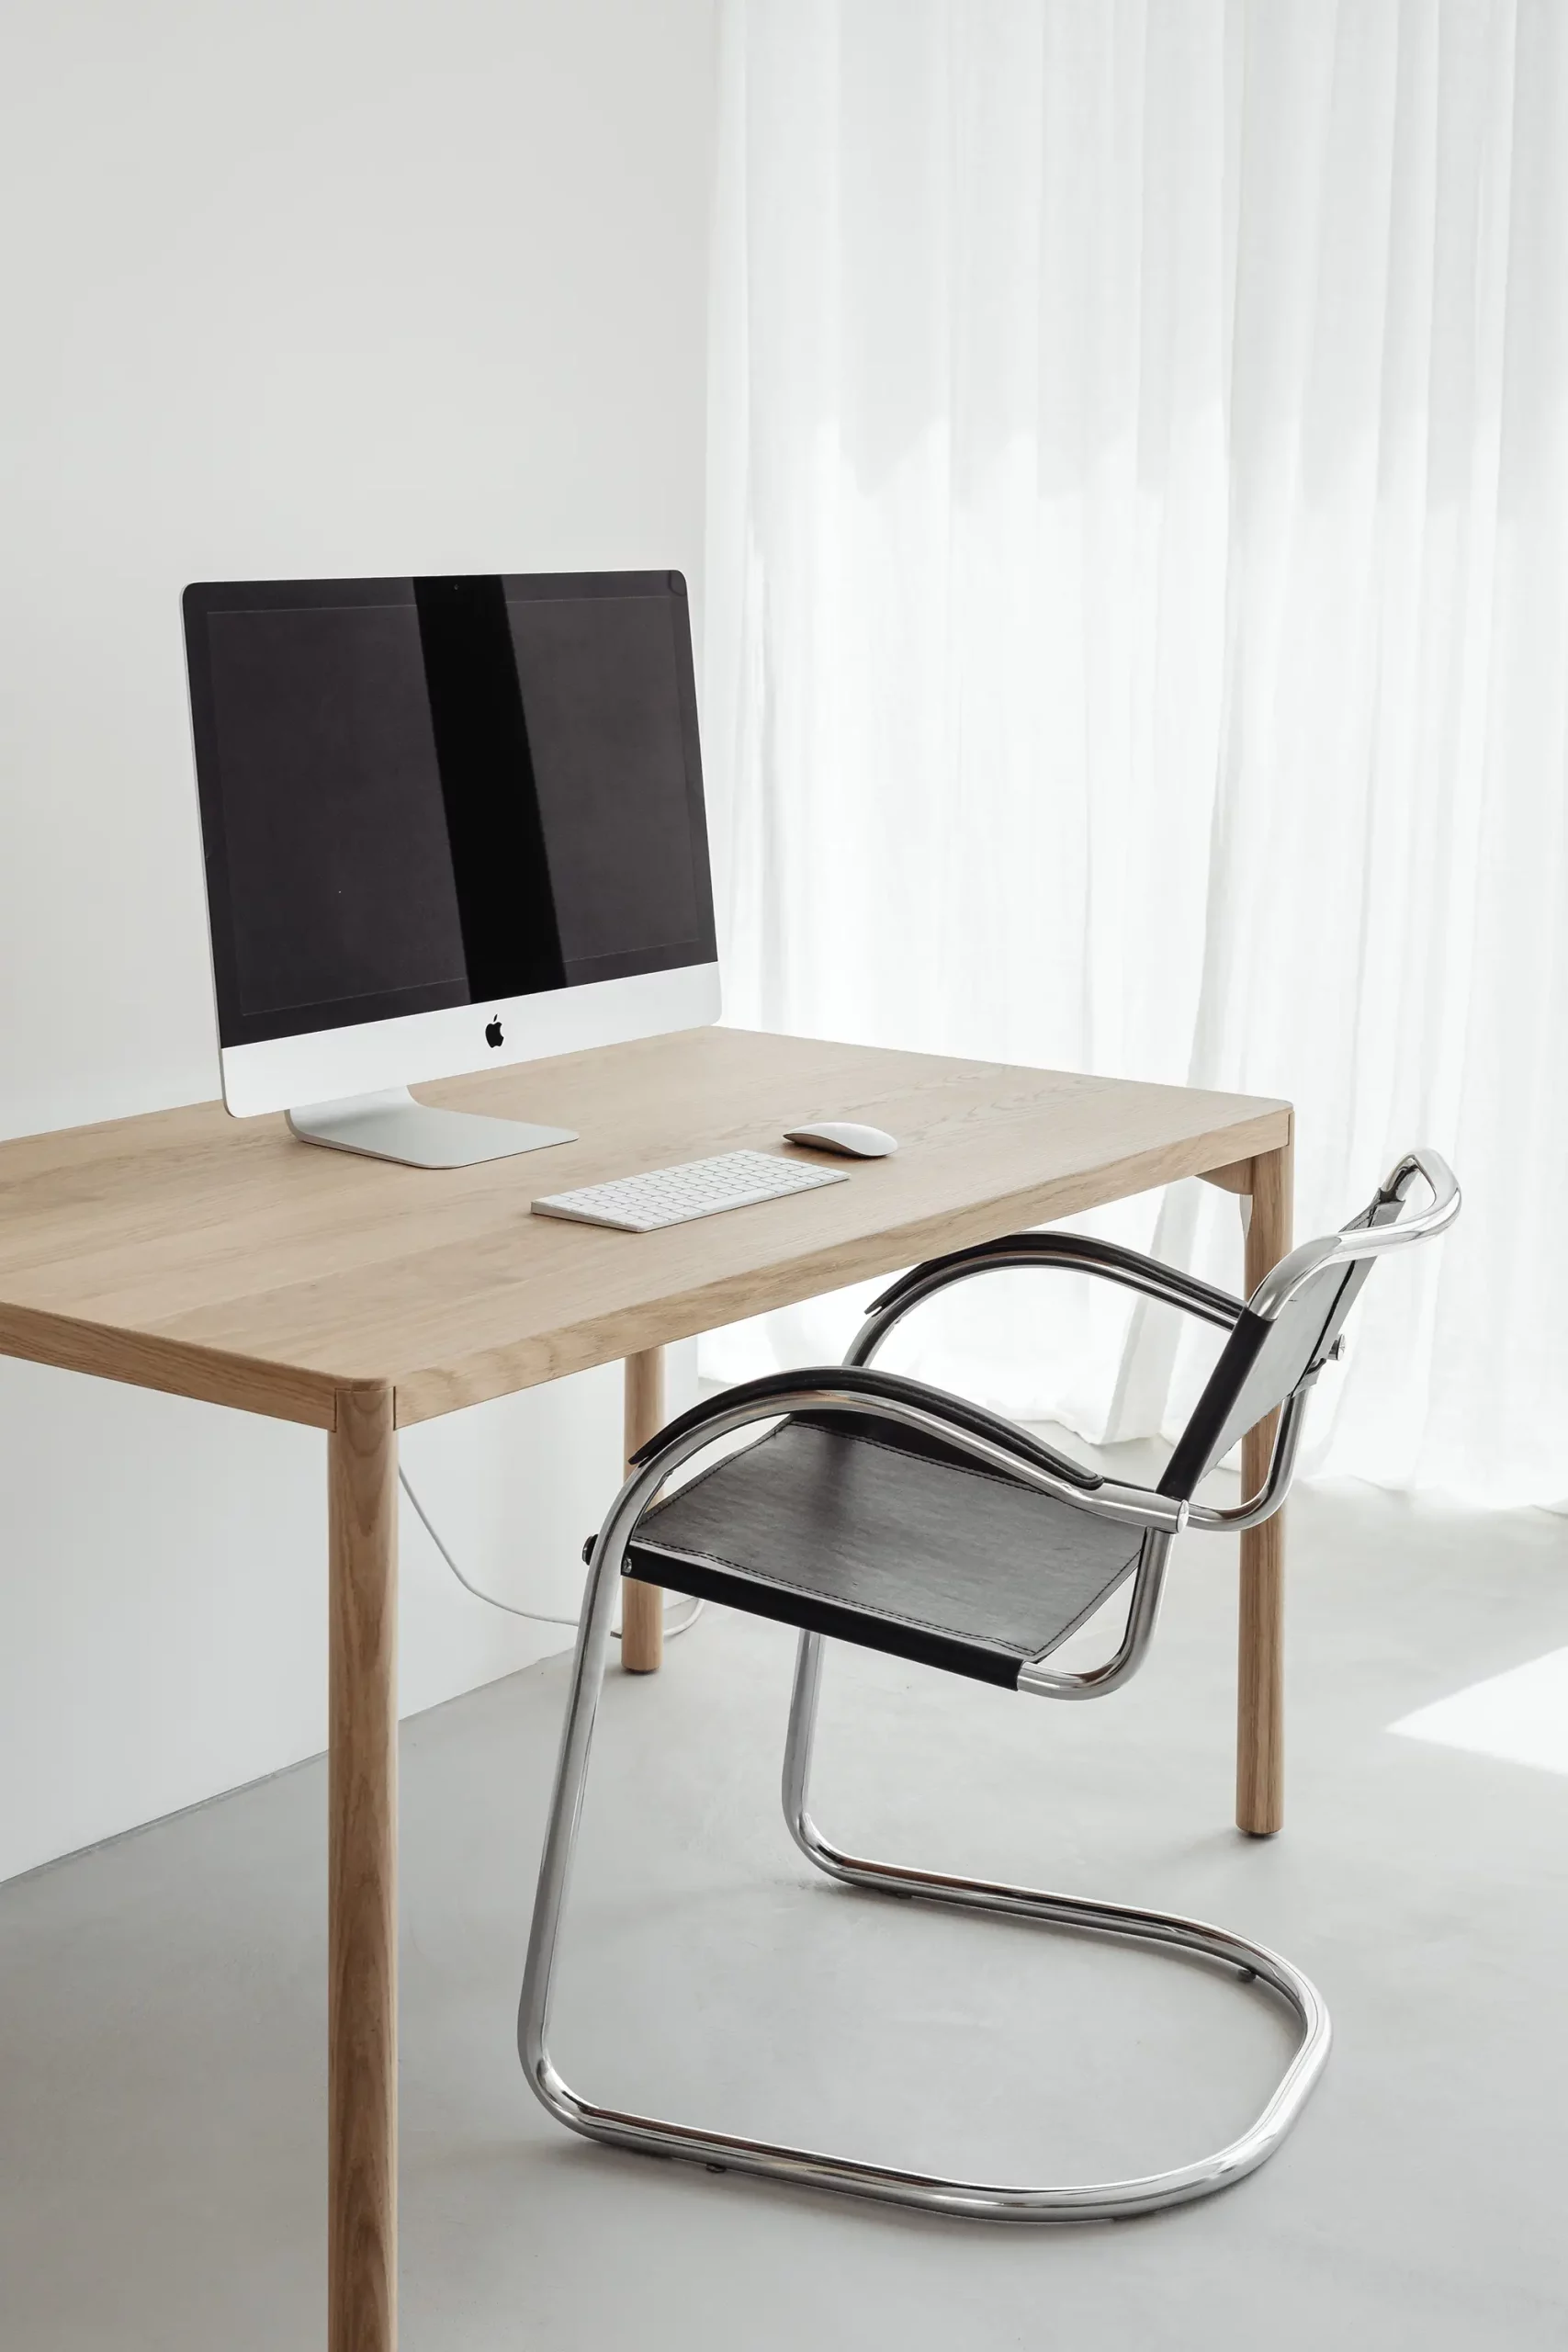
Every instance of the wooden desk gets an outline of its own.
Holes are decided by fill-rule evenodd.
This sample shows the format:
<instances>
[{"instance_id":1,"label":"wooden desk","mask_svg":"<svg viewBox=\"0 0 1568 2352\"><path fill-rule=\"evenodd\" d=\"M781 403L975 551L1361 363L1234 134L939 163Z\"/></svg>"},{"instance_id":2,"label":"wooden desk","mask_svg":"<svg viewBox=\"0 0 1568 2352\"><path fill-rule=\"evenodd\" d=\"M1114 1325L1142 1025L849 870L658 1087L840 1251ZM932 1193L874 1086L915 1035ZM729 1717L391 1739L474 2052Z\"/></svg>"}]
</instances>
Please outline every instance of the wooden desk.
<instances>
[{"instance_id":1,"label":"wooden desk","mask_svg":"<svg viewBox=\"0 0 1568 2352\"><path fill-rule=\"evenodd\" d=\"M234 1124L212 1103L0 1145L0 1352L317 1426L328 1432L330 1716L329 2009L329 2352L391 2352L396 2334L396 1456L399 1428L614 1358L628 1359L628 1423L635 1437L657 1416L657 1351L666 1342L953 1248L1203 1173L1251 1196L1248 1283L1289 1246L1292 1113L1280 1102L712 1029L491 1073L425 1090L432 1101L570 1124L582 1140L536 1156L433 1173L302 1146L277 1118ZM851 1182L640 1238L528 1216L530 1196L734 1148L776 1148L784 1125L830 1114L873 1121L900 1136L898 1157L855 1166ZM1266 1833L1280 1824L1280 1521L1243 1538L1238 1798L1241 1826Z\"/></svg>"}]
</instances>

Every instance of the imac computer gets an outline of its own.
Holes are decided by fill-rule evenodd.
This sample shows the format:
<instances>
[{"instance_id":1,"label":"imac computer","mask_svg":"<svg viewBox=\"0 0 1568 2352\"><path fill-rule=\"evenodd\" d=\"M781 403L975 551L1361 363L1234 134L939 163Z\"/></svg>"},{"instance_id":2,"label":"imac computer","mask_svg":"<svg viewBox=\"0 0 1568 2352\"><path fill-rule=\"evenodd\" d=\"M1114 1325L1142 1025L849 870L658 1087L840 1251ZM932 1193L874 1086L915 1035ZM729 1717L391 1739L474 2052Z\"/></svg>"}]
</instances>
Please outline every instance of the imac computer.
<instances>
[{"instance_id":1,"label":"imac computer","mask_svg":"<svg viewBox=\"0 0 1568 2352\"><path fill-rule=\"evenodd\" d=\"M412 1099L410 1084L713 1022L719 999L687 595L679 572L193 584L183 600L224 1101L235 1116L281 1111L302 1139L425 1167L456 1167L572 1139L565 1131L431 1108Z\"/></svg>"}]
</instances>

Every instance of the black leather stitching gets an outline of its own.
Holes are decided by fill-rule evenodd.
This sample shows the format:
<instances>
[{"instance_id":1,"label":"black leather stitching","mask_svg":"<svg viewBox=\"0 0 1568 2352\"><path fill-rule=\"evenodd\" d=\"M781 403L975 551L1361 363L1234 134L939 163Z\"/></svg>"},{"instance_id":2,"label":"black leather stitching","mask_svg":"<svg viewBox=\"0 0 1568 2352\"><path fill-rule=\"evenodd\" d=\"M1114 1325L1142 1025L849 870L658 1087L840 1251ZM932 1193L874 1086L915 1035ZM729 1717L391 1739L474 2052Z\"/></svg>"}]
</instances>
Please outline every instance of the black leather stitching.
<instances>
[{"instance_id":1,"label":"black leather stitching","mask_svg":"<svg viewBox=\"0 0 1568 2352\"><path fill-rule=\"evenodd\" d=\"M701 1487L720 1471L779 1437L787 1425L787 1419L782 1419L778 1425L719 1458L669 1494L660 1496L646 1508L636 1523L629 1543L636 1541L636 1528L655 1518Z\"/></svg>"}]
</instances>

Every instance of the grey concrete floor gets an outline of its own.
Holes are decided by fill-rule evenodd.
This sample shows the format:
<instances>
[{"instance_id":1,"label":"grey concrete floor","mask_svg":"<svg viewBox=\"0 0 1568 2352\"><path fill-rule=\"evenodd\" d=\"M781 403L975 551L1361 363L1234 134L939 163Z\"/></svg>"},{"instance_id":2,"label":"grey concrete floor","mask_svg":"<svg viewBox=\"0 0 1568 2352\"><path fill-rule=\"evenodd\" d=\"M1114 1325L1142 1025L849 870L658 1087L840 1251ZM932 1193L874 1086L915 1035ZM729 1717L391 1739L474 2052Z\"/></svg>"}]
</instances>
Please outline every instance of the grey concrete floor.
<instances>
[{"instance_id":1,"label":"grey concrete floor","mask_svg":"<svg viewBox=\"0 0 1568 2352\"><path fill-rule=\"evenodd\" d=\"M1153 1659L1135 1685L1103 1707L1054 1709L841 1650L832 1656L816 1797L823 1826L891 1855L1197 1911L1277 1944L1314 1974L1335 2012L1336 2051L1299 2131L1265 2171L1210 2203L1115 2226L1011 2231L926 2220L604 2152L570 2139L531 2103L513 2048L518 1970L565 1677L558 1659L415 1721L403 1732L403 2292L405 2352L643 2346L714 2352L1041 2346L1559 2350L1568 2335L1567 1778L1389 1736L1412 1708L1568 1642L1568 1528L1543 1514L1474 1517L1343 1487L1305 1490L1292 1507L1288 1829L1273 1843L1244 1842L1230 1828L1235 1549L1188 1539ZM783 1832L775 1785L792 1646L783 1631L711 1611L655 1679L609 1679L555 2043L582 2088L720 2124L1004 2176L1080 2176L1172 2163L1231 2134L1259 2103L1288 2036L1263 1997L1181 1962L862 1897L815 1880ZM323 1769L316 1764L0 1890L0 2346L25 2352L274 2352L322 2341Z\"/></svg>"}]
</instances>

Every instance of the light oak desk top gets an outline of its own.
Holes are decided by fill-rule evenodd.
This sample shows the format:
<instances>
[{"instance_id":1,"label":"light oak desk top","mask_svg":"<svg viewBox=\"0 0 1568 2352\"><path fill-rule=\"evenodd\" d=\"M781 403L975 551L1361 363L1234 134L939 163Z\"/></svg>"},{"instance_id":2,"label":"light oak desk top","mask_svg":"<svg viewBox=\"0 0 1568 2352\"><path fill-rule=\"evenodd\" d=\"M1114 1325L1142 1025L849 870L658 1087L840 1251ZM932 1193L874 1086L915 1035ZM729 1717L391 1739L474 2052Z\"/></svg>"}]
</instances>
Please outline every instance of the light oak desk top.
<instances>
[{"instance_id":1,"label":"light oak desk top","mask_svg":"<svg viewBox=\"0 0 1568 2352\"><path fill-rule=\"evenodd\" d=\"M464 1170L424 1171L301 1145L277 1118L234 1123L214 1103L0 1145L0 1352L313 1425L328 1431L329 1805L328 2352L393 2352L396 2337L396 1429L615 1358L626 1358L630 1434L645 1435L659 1417L658 1349L682 1336L1183 1177L1206 1174L1251 1197L1248 1284L1288 1247L1292 1113L1277 1102L712 1029L499 1070L423 1090L434 1102L576 1127L581 1142ZM850 1182L640 1237L529 1216L531 1197L739 1148L780 1149L784 1126L831 1114L874 1122L901 1139L897 1157L847 1166ZM1279 1518L1243 1538L1239 1808L1248 1829L1279 1826Z\"/></svg>"},{"instance_id":2,"label":"light oak desk top","mask_svg":"<svg viewBox=\"0 0 1568 2352\"><path fill-rule=\"evenodd\" d=\"M431 1102L575 1126L579 1143L464 1170L428 1171L299 1145L277 1117L235 1123L215 1102L0 1145L0 1351L332 1429L340 1389L372 1381L394 1389L397 1424L407 1425L1001 1233L1278 1148L1290 1139L1288 1106L1249 1098L853 1047L713 1028L488 1073L421 1090ZM845 1165L850 1182L641 1237L530 1216L531 1197L739 1147L779 1150L784 1126L831 1114L871 1120L900 1138L896 1158Z\"/></svg>"}]
</instances>

